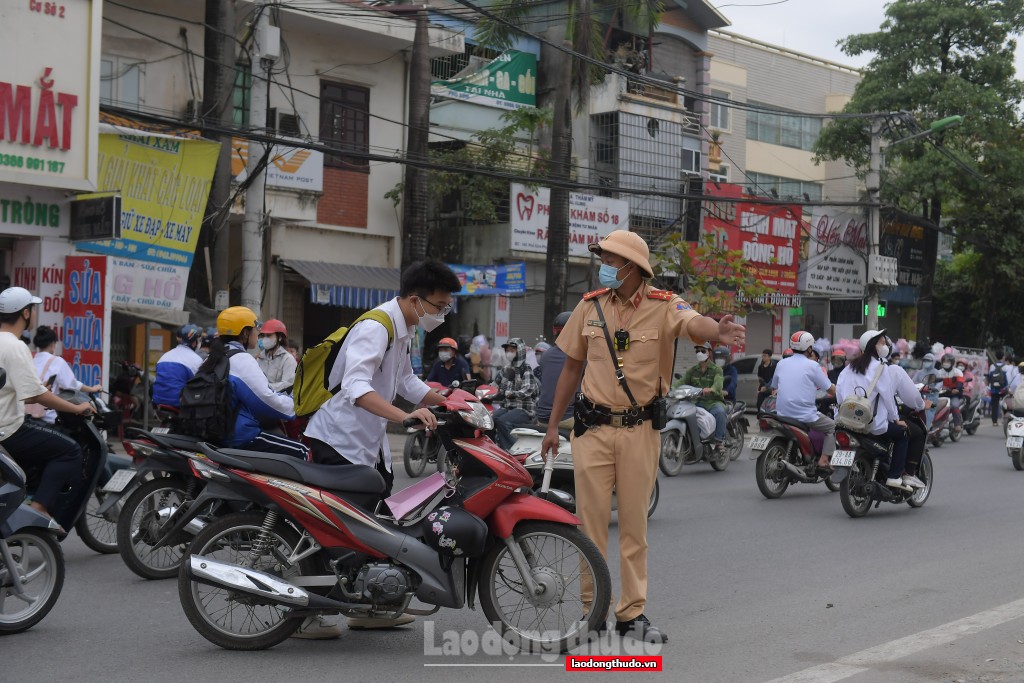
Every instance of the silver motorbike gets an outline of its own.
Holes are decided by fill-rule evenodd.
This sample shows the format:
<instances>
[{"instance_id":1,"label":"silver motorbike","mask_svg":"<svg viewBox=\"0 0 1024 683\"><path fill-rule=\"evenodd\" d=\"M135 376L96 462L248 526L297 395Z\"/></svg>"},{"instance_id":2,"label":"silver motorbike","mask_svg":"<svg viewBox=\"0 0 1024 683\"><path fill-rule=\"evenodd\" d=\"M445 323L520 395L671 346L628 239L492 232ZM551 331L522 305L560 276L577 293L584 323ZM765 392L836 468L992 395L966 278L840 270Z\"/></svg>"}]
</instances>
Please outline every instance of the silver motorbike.
<instances>
[{"instance_id":1,"label":"silver motorbike","mask_svg":"<svg viewBox=\"0 0 1024 683\"><path fill-rule=\"evenodd\" d=\"M707 461L715 471L724 471L728 466L729 462L738 458L742 451L747 424L744 414L746 407L745 402L726 403L728 417L725 442L722 451L716 451L713 436L701 437L697 401L701 398L703 390L698 387L684 385L671 390L667 396L670 402L668 413L669 422L661 432L660 469L668 476L677 476L684 466Z\"/></svg>"}]
</instances>

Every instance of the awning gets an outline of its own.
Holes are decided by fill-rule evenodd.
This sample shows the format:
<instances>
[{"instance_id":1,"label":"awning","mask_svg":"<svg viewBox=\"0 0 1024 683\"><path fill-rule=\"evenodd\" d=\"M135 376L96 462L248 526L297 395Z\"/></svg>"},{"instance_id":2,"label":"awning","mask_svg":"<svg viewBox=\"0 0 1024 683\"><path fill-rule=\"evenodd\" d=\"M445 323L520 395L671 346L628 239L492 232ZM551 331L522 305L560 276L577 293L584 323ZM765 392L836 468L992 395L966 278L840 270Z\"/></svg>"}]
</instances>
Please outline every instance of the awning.
<instances>
[{"instance_id":1,"label":"awning","mask_svg":"<svg viewBox=\"0 0 1024 683\"><path fill-rule=\"evenodd\" d=\"M189 313L185 311L173 310L152 306L125 304L114 302L112 306L112 312L127 316L141 322L152 322L158 324L178 327L189 322Z\"/></svg>"},{"instance_id":2,"label":"awning","mask_svg":"<svg viewBox=\"0 0 1024 683\"><path fill-rule=\"evenodd\" d=\"M281 265L291 269L311 283L310 298L311 303L370 310L399 295L400 279L400 270L378 267L287 259L280 261Z\"/></svg>"}]
</instances>

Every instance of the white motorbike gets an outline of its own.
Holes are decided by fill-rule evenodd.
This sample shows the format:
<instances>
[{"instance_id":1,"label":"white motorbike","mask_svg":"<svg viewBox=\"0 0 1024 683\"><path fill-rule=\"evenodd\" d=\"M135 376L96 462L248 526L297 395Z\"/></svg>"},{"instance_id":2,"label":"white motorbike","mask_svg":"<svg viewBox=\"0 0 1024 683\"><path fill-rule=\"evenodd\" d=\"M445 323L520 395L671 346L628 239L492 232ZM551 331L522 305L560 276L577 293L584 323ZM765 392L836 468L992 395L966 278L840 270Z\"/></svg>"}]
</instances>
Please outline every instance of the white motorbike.
<instances>
[{"instance_id":1,"label":"white motorbike","mask_svg":"<svg viewBox=\"0 0 1024 683\"><path fill-rule=\"evenodd\" d=\"M573 458L568 430L560 431L559 449L557 455L544 458L541 454L541 446L545 433L529 428L512 429L511 435L517 439L508 453L521 462L534 478L534 490L539 496L557 504L574 513L576 508ZM660 489L657 477L649 501L647 517L650 518L658 505ZM617 498L613 493L611 506L613 511L617 509Z\"/></svg>"},{"instance_id":2,"label":"white motorbike","mask_svg":"<svg viewBox=\"0 0 1024 683\"><path fill-rule=\"evenodd\" d=\"M1024 417L1014 415L1007 420L1006 425L1006 447L1008 456L1011 458L1015 470L1020 471L1024 471Z\"/></svg>"}]
</instances>

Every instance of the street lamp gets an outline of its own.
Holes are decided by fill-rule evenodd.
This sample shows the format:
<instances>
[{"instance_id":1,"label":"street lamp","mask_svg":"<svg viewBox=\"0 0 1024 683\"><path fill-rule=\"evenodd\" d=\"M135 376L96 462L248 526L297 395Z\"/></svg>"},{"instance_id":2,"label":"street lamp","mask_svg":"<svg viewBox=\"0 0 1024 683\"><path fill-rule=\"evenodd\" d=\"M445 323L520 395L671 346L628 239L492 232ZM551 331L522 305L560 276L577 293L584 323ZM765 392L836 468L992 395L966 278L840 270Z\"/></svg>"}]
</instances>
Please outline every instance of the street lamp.
<instances>
[{"instance_id":1,"label":"street lamp","mask_svg":"<svg viewBox=\"0 0 1024 683\"><path fill-rule=\"evenodd\" d=\"M884 261L879 253L880 239L880 204L881 132L883 115L872 117L871 129L869 169L866 178L869 202L869 222L868 285L868 329L878 329L879 284L890 285L895 275L883 276L883 272L894 273L894 263ZM963 122L963 116L955 115L932 122L927 130L894 141L891 146L930 135Z\"/></svg>"}]
</instances>

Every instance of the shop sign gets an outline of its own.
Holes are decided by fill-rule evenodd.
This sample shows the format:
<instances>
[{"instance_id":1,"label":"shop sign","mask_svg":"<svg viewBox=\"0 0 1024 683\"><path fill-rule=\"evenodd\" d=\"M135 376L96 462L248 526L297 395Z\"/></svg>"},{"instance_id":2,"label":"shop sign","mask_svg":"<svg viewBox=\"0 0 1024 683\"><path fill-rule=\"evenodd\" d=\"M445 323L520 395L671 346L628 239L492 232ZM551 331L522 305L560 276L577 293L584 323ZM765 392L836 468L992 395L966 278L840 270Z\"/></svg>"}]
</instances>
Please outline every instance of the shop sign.
<instances>
[{"instance_id":1,"label":"shop sign","mask_svg":"<svg viewBox=\"0 0 1024 683\"><path fill-rule=\"evenodd\" d=\"M897 284L915 287L920 286L924 269L925 227L905 221L885 219L883 223L883 229L880 242L880 255L895 258L898 264Z\"/></svg>"},{"instance_id":2,"label":"shop sign","mask_svg":"<svg viewBox=\"0 0 1024 683\"><path fill-rule=\"evenodd\" d=\"M510 302L508 298L504 296L498 296L494 298L494 312L495 326L493 339L494 339L494 349L500 349L502 345L508 341L510 329Z\"/></svg>"},{"instance_id":3,"label":"shop sign","mask_svg":"<svg viewBox=\"0 0 1024 683\"><path fill-rule=\"evenodd\" d=\"M526 293L526 274L525 261L500 265L476 266L449 264L450 268L455 272L463 288L456 296L513 295L521 295Z\"/></svg>"},{"instance_id":4,"label":"shop sign","mask_svg":"<svg viewBox=\"0 0 1024 683\"><path fill-rule=\"evenodd\" d=\"M867 277L866 263L868 228L863 212L845 208L819 207L811 216L805 261L800 273L800 287L803 292L842 297L860 297L864 296Z\"/></svg>"},{"instance_id":5,"label":"shop sign","mask_svg":"<svg viewBox=\"0 0 1024 683\"><path fill-rule=\"evenodd\" d=\"M569 256L580 257L589 257L588 246L598 241L615 229L629 230L629 201L572 192L569 201ZM550 188L531 189L521 184L512 183L510 193L511 250L546 254L548 250L548 224L550 213Z\"/></svg>"},{"instance_id":6,"label":"shop sign","mask_svg":"<svg viewBox=\"0 0 1024 683\"><path fill-rule=\"evenodd\" d=\"M63 357L70 365L77 379L87 385L102 384L105 364L105 338L108 333L106 326L108 314L109 298L106 294L106 258L102 256L67 256L64 276L65 282L62 331Z\"/></svg>"},{"instance_id":7,"label":"shop sign","mask_svg":"<svg viewBox=\"0 0 1024 683\"><path fill-rule=\"evenodd\" d=\"M188 267L192 264L219 152L219 143L140 132L136 134L104 134L100 136L99 175L98 184L100 191L118 193L121 197L121 238L80 244L82 250L164 264Z\"/></svg>"},{"instance_id":8,"label":"shop sign","mask_svg":"<svg viewBox=\"0 0 1024 683\"><path fill-rule=\"evenodd\" d=\"M323 179L324 157L323 152L302 148L291 147L279 144L273 146L270 153L269 164L265 171L265 186L272 187L319 192L323 192ZM250 143L240 138L232 138L231 169L234 183L243 183L247 177L247 164Z\"/></svg>"},{"instance_id":9,"label":"shop sign","mask_svg":"<svg viewBox=\"0 0 1024 683\"><path fill-rule=\"evenodd\" d=\"M76 198L71 203L71 216L70 239L74 241L83 241L120 238L121 202L120 197L112 195L98 197Z\"/></svg>"},{"instance_id":10,"label":"shop sign","mask_svg":"<svg viewBox=\"0 0 1024 683\"><path fill-rule=\"evenodd\" d=\"M187 267L156 263L118 257L110 257L110 267L112 275L112 287L111 300L114 304L147 306L178 311L183 309L186 287L189 271Z\"/></svg>"},{"instance_id":11,"label":"shop sign","mask_svg":"<svg viewBox=\"0 0 1024 683\"><path fill-rule=\"evenodd\" d=\"M470 102L486 106L512 110L536 105L537 60L534 54L512 50L503 53L478 70L456 79L432 81L431 94L435 96Z\"/></svg>"},{"instance_id":12,"label":"shop sign","mask_svg":"<svg viewBox=\"0 0 1024 683\"><path fill-rule=\"evenodd\" d=\"M803 217L801 205L769 205L738 201L715 201L715 197L741 198L745 196L742 186L726 183L709 183L707 189L709 199L705 201L704 229L712 235L719 246L741 252L753 275L777 294L793 295L798 293L799 239ZM787 306L800 304L780 304Z\"/></svg>"},{"instance_id":13,"label":"shop sign","mask_svg":"<svg viewBox=\"0 0 1024 683\"><path fill-rule=\"evenodd\" d=\"M78 190L93 190L96 178L96 139L98 128L98 106L102 3L98 0L63 0L56 2L30 0L0 2L0 26L7 28L0 44L0 62L5 66L0 81L0 181Z\"/></svg>"},{"instance_id":14,"label":"shop sign","mask_svg":"<svg viewBox=\"0 0 1024 683\"><path fill-rule=\"evenodd\" d=\"M9 185L0 187L0 233L12 236L47 237L67 238L69 233L70 215L69 202L61 191L44 188L26 186L18 187Z\"/></svg>"}]
</instances>

